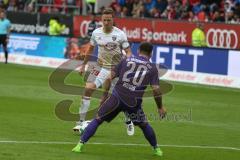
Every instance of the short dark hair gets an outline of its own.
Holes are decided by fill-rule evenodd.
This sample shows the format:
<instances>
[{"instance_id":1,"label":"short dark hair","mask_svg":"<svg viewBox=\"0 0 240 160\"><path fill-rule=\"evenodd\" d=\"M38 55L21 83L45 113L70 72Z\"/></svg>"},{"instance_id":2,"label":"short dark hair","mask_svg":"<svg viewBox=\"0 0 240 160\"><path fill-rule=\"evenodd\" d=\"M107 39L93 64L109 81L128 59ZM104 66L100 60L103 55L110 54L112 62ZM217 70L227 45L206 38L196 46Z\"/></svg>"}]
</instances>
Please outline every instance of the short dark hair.
<instances>
[{"instance_id":1,"label":"short dark hair","mask_svg":"<svg viewBox=\"0 0 240 160\"><path fill-rule=\"evenodd\" d=\"M139 49L140 53L144 54L148 56L152 56L151 55L153 49L153 45L149 42L142 42L139 47Z\"/></svg>"},{"instance_id":2,"label":"short dark hair","mask_svg":"<svg viewBox=\"0 0 240 160\"><path fill-rule=\"evenodd\" d=\"M102 15L105 14L111 14L113 17L114 13L114 12L112 8L107 8L103 10Z\"/></svg>"}]
</instances>

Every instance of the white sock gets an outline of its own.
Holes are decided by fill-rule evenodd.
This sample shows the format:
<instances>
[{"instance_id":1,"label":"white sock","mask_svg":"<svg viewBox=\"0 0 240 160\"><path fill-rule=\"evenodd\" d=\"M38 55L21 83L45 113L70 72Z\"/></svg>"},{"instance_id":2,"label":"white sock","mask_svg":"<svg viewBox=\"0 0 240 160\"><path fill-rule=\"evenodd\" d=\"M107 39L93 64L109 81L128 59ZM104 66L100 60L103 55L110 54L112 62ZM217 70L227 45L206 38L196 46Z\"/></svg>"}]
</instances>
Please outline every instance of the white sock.
<instances>
[{"instance_id":1,"label":"white sock","mask_svg":"<svg viewBox=\"0 0 240 160\"><path fill-rule=\"evenodd\" d=\"M125 121L128 125L131 121L131 120L128 113L126 112L124 112L125 117Z\"/></svg>"},{"instance_id":2,"label":"white sock","mask_svg":"<svg viewBox=\"0 0 240 160\"><path fill-rule=\"evenodd\" d=\"M84 96L82 98L82 103L80 109L79 107L80 121L85 121L85 118L88 110L90 106L90 98L92 97L88 97Z\"/></svg>"}]
</instances>

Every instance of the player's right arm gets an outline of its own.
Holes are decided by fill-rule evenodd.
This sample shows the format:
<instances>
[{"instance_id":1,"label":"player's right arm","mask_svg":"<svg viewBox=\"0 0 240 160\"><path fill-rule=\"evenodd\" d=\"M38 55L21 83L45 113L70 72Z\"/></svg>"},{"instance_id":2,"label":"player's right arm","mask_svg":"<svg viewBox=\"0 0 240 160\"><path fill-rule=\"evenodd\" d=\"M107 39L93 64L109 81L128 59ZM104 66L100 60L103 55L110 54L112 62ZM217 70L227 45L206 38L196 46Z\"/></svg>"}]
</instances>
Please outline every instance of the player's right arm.
<instances>
[{"instance_id":1,"label":"player's right arm","mask_svg":"<svg viewBox=\"0 0 240 160\"><path fill-rule=\"evenodd\" d=\"M80 76L81 75L84 73L86 64L87 64L89 60L92 53L93 53L94 49L97 44L95 37L96 32L95 34L94 30L91 37L89 44L90 43L87 51L86 51L84 60L80 67L79 74L80 72Z\"/></svg>"},{"instance_id":2,"label":"player's right arm","mask_svg":"<svg viewBox=\"0 0 240 160\"><path fill-rule=\"evenodd\" d=\"M86 64L87 64L94 49L94 48L95 47L90 44L88 49L86 53L85 52L85 57L83 62L80 67L79 72L81 75L84 73Z\"/></svg>"}]
</instances>

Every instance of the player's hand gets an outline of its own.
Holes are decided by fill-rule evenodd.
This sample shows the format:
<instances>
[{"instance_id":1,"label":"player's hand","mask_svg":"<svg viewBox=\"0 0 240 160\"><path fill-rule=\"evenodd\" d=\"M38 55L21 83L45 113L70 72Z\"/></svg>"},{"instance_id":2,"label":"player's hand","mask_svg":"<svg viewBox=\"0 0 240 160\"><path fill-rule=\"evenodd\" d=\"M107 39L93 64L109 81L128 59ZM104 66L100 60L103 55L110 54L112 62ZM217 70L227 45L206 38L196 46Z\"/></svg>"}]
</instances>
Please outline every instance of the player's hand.
<instances>
[{"instance_id":1,"label":"player's hand","mask_svg":"<svg viewBox=\"0 0 240 160\"><path fill-rule=\"evenodd\" d=\"M85 66L86 65L82 64L79 69L79 74L82 75L84 74L85 70Z\"/></svg>"},{"instance_id":2,"label":"player's hand","mask_svg":"<svg viewBox=\"0 0 240 160\"><path fill-rule=\"evenodd\" d=\"M158 111L160 118L163 119L166 115L167 113L165 108L163 107L161 108L159 108Z\"/></svg>"}]
</instances>

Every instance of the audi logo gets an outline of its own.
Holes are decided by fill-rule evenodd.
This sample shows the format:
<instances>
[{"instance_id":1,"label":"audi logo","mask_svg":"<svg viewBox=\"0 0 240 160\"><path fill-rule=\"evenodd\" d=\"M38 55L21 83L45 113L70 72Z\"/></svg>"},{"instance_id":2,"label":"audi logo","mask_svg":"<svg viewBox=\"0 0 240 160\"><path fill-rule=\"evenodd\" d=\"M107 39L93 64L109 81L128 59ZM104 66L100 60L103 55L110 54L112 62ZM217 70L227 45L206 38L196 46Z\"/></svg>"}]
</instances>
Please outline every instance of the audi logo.
<instances>
[{"instance_id":1,"label":"audi logo","mask_svg":"<svg viewBox=\"0 0 240 160\"><path fill-rule=\"evenodd\" d=\"M220 48L229 48L233 49L237 48L238 42L238 38L237 34L234 30L230 30L222 29L224 30L218 29L214 29L212 28L208 30L206 37L207 43L209 47Z\"/></svg>"}]
</instances>

